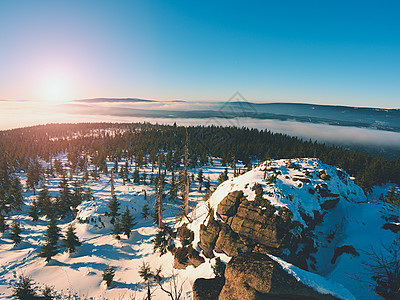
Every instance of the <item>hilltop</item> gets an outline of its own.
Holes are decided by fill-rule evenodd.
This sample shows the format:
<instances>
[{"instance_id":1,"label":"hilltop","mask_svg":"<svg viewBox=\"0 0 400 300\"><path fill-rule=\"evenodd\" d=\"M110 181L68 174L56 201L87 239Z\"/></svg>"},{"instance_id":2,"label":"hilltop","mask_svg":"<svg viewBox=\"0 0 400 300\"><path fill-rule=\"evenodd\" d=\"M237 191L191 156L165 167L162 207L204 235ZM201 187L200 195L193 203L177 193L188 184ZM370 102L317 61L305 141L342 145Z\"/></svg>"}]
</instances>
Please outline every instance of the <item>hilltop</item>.
<instances>
[{"instance_id":1,"label":"hilltop","mask_svg":"<svg viewBox=\"0 0 400 300\"><path fill-rule=\"evenodd\" d=\"M90 180L87 184L93 191L94 199L78 206L76 216L60 220L60 226L63 232L70 223L75 224L77 234L82 243L75 254L59 253L48 263L37 256L47 224L46 217L41 217L37 223L28 218L29 206L24 206L21 212L13 215L9 220L19 220L23 231L23 242L14 249L8 239L2 237L0 246L1 268L1 289L3 297L8 295L22 273L33 278L40 285L48 284L54 286L59 294L108 299L138 297L146 291L145 286L138 274L139 266L146 261L154 269L162 265L165 276L176 275L183 289L185 299L192 299L192 285L197 278L214 278L213 267L217 256L227 263L245 249L254 253L270 253L272 258L297 279L323 294L329 294L342 299L380 299L367 288L360 289L354 288L362 282L353 278L368 280L362 263L368 258L364 252L371 246L381 250L383 244L393 241L395 234L381 227L387 222L382 218L390 215L390 206L367 198L361 188L357 186L347 173L339 168L321 163L317 158L268 160L249 171L234 178L232 171L228 173L228 180L219 185L208 200L203 200L195 183L191 186L190 198L192 207L197 204L189 217L176 223L179 206L177 202L166 201L165 222L177 229L187 222L194 234L192 246L200 255L198 266L188 265L173 269L176 259L170 251L160 257L158 252L154 253L152 240L157 235L157 227L151 218L145 220L140 212L146 203L152 207L154 188L147 184L124 183L122 178L115 174L115 193L121 204L121 212L129 206L137 222L129 239L123 236L118 241L111 235L112 225L109 217L105 216L111 196L109 176L101 176L98 181ZM255 214L269 214L265 224L271 228L279 221L278 232L263 230L254 232L245 228L240 210L253 206ZM204 238L205 226L209 226L211 214L215 222L226 224L225 237L220 232L213 250L207 249ZM214 185L224 168L216 158L214 164L203 167L204 176L209 177ZM116 267L116 273L113 285L108 290L102 282L101 273L108 264ZM56 176L47 182L50 193L55 197L61 178ZM257 182L263 190L263 199L254 206L257 194L253 187ZM28 190L25 194L25 204L29 205L37 196ZM356 252L335 254L342 246L352 246ZM231 248L232 240L227 236L228 228L240 237ZM227 198L235 192L242 193L230 207ZM164 299L165 295L160 289L156 289L154 299ZM172 241L178 248L182 246L179 236ZM373 196L377 197L388 189L377 189ZM140 169L151 174L151 165ZM23 183L26 179L26 174L18 173ZM258 220L247 214L247 221ZM190 169L191 174L199 170ZM67 162L64 155L60 160ZM110 168L114 163L108 162Z\"/></svg>"}]
</instances>

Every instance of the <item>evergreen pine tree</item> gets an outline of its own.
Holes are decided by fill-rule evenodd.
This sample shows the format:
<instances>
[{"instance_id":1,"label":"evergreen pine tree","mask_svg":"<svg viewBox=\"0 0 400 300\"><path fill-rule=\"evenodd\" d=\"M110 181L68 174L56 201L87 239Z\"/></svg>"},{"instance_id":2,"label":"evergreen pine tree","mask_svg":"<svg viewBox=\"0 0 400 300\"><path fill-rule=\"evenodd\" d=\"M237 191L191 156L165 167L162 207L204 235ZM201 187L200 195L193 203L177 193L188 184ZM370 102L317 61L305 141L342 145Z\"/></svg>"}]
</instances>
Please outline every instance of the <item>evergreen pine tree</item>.
<instances>
[{"instance_id":1,"label":"evergreen pine tree","mask_svg":"<svg viewBox=\"0 0 400 300\"><path fill-rule=\"evenodd\" d=\"M3 233L7 230L8 226L5 221L5 220L4 216L1 211L0 212L0 232Z\"/></svg>"},{"instance_id":2,"label":"evergreen pine tree","mask_svg":"<svg viewBox=\"0 0 400 300\"><path fill-rule=\"evenodd\" d=\"M110 287L112 283L113 279L115 275L115 272L114 267L107 265L107 266L104 270L102 275L103 279L108 287Z\"/></svg>"},{"instance_id":3,"label":"evergreen pine tree","mask_svg":"<svg viewBox=\"0 0 400 300\"><path fill-rule=\"evenodd\" d=\"M82 203L83 197L83 189L80 182L77 180L75 180L73 185L73 189L71 197L71 202L72 206L74 209L79 205Z\"/></svg>"},{"instance_id":4,"label":"evergreen pine tree","mask_svg":"<svg viewBox=\"0 0 400 300\"><path fill-rule=\"evenodd\" d=\"M82 178L82 181L85 183L87 183L89 179L89 174L87 170L86 170Z\"/></svg>"},{"instance_id":5,"label":"evergreen pine tree","mask_svg":"<svg viewBox=\"0 0 400 300\"><path fill-rule=\"evenodd\" d=\"M147 285L147 296L146 300L151 300L151 292L150 288L151 284L151 280L153 277L154 276L151 271L149 263L143 262L142 266L141 266L139 271L139 275L144 281Z\"/></svg>"},{"instance_id":6,"label":"evergreen pine tree","mask_svg":"<svg viewBox=\"0 0 400 300\"><path fill-rule=\"evenodd\" d=\"M72 223L68 227L65 238L63 239L63 243L69 253L71 253L75 252L76 245L77 246L81 246L81 243L75 233L75 229Z\"/></svg>"},{"instance_id":7,"label":"evergreen pine tree","mask_svg":"<svg viewBox=\"0 0 400 300\"><path fill-rule=\"evenodd\" d=\"M170 188L168 193L170 201L171 200L175 200L177 198L178 192L178 187L176 181L175 173L173 170L171 173L171 179Z\"/></svg>"},{"instance_id":8,"label":"evergreen pine tree","mask_svg":"<svg viewBox=\"0 0 400 300\"><path fill-rule=\"evenodd\" d=\"M29 189L33 189L34 193L34 196L36 193L36 188L39 184L39 183L42 179L43 174L43 170L41 165L39 161L36 158L35 160L31 162L27 171L27 179L26 184Z\"/></svg>"},{"instance_id":9,"label":"evergreen pine tree","mask_svg":"<svg viewBox=\"0 0 400 300\"><path fill-rule=\"evenodd\" d=\"M44 258L46 262L49 262L53 256L55 256L59 251L56 245L55 245L51 243L47 240L44 244L41 249L41 252L39 252L38 256Z\"/></svg>"},{"instance_id":10,"label":"evergreen pine tree","mask_svg":"<svg viewBox=\"0 0 400 300\"><path fill-rule=\"evenodd\" d=\"M54 161L54 168L56 172L58 175L62 175L65 174L62 163L60 160L56 158Z\"/></svg>"},{"instance_id":11,"label":"evergreen pine tree","mask_svg":"<svg viewBox=\"0 0 400 300\"><path fill-rule=\"evenodd\" d=\"M142 206L142 210L141 214L142 216L145 220L149 217L150 213L150 209L148 203L145 203L143 207Z\"/></svg>"},{"instance_id":12,"label":"evergreen pine tree","mask_svg":"<svg viewBox=\"0 0 400 300\"><path fill-rule=\"evenodd\" d=\"M64 174L59 184L60 192L59 191L60 195L57 199L58 212L64 215L69 211L70 211L72 204L72 196L69 187L68 181L65 175Z\"/></svg>"},{"instance_id":13,"label":"evergreen pine tree","mask_svg":"<svg viewBox=\"0 0 400 300\"><path fill-rule=\"evenodd\" d=\"M15 246L19 244L20 243L22 239L21 240L20 234L22 231L19 224L15 219L12 224L11 231L9 237L13 242Z\"/></svg>"},{"instance_id":14,"label":"evergreen pine tree","mask_svg":"<svg viewBox=\"0 0 400 300\"><path fill-rule=\"evenodd\" d=\"M48 226L47 227L47 231L45 235L50 243L56 245L61 235L60 233L60 229L57 225L57 222L55 218L52 218L49 222Z\"/></svg>"},{"instance_id":15,"label":"evergreen pine tree","mask_svg":"<svg viewBox=\"0 0 400 300\"><path fill-rule=\"evenodd\" d=\"M45 235L47 239L45 243L42 247L42 251L39 254L40 257L45 258L46 262L49 262L53 256L57 254L59 251L57 247L57 243L60 236L60 230L57 225L56 219L53 217L50 221L47 227L47 231Z\"/></svg>"},{"instance_id":16,"label":"evergreen pine tree","mask_svg":"<svg viewBox=\"0 0 400 300\"><path fill-rule=\"evenodd\" d=\"M43 291L42 290L43 298L46 300L50 300L55 299L55 294L53 288L47 285L45 285Z\"/></svg>"},{"instance_id":17,"label":"evergreen pine tree","mask_svg":"<svg viewBox=\"0 0 400 300\"><path fill-rule=\"evenodd\" d=\"M211 185L210 178L208 177L205 182L204 186L205 186L207 192L210 191Z\"/></svg>"},{"instance_id":18,"label":"evergreen pine tree","mask_svg":"<svg viewBox=\"0 0 400 300\"><path fill-rule=\"evenodd\" d=\"M158 230L157 234L156 234L155 238L152 239L153 246L153 250L154 252L158 251L160 252L160 256L164 255L166 253L170 246L173 246L173 239L176 238L176 234L170 226L166 225L164 225L164 227Z\"/></svg>"},{"instance_id":19,"label":"evergreen pine tree","mask_svg":"<svg viewBox=\"0 0 400 300\"><path fill-rule=\"evenodd\" d=\"M36 200L33 200L30 207L29 215L32 219L32 220L36 222L38 220L39 214L39 210L38 205Z\"/></svg>"},{"instance_id":20,"label":"evergreen pine tree","mask_svg":"<svg viewBox=\"0 0 400 300\"><path fill-rule=\"evenodd\" d=\"M200 193L202 189L203 179L204 181L203 175L203 171L204 170L200 169L197 176L197 179L199 183L199 187L198 189Z\"/></svg>"},{"instance_id":21,"label":"evergreen pine tree","mask_svg":"<svg viewBox=\"0 0 400 300\"><path fill-rule=\"evenodd\" d=\"M141 179L143 184L146 185L147 185L146 178L147 178L147 174L145 170L144 169L141 177Z\"/></svg>"},{"instance_id":22,"label":"evergreen pine tree","mask_svg":"<svg viewBox=\"0 0 400 300\"><path fill-rule=\"evenodd\" d=\"M22 205L23 205L23 191L22 186L20 181L17 177L12 180L12 181L7 194L8 202L11 206L11 207L15 209L20 210Z\"/></svg>"},{"instance_id":23,"label":"evergreen pine tree","mask_svg":"<svg viewBox=\"0 0 400 300\"><path fill-rule=\"evenodd\" d=\"M111 216L111 224L114 224L115 220L116 217L119 216L118 210L119 210L120 203L119 203L115 194L113 196L112 194L112 199L109 201L108 206L109 210L108 215Z\"/></svg>"},{"instance_id":24,"label":"evergreen pine tree","mask_svg":"<svg viewBox=\"0 0 400 300\"><path fill-rule=\"evenodd\" d=\"M29 277L22 275L19 281L13 289L13 295L16 299L25 300L31 299L35 299L36 293L33 280Z\"/></svg>"},{"instance_id":25,"label":"evergreen pine tree","mask_svg":"<svg viewBox=\"0 0 400 300\"><path fill-rule=\"evenodd\" d=\"M137 224L138 223L134 223L135 218L130 214L130 211L128 207L127 206L125 211L121 216L121 230L127 237L128 238L130 237L131 229L131 228Z\"/></svg>"},{"instance_id":26,"label":"evergreen pine tree","mask_svg":"<svg viewBox=\"0 0 400 300\"><path fill-rule=\"evenodd\" d=\"M42 188L42 189L39 193L37 204L38 207L41 215L45 215L49 218L51 218L54 216L55 210L54 204L52 202L47 188L44 184Z\"/></svg>"},{"instance_id":27,"label":"evergreen pine tree","mask_svg":"<svg viewBox=\"0 0 400 300\"><path fill-rule=\"evenodd\" d=\"M222 172L220 174L217 180L218 184L219 185L225 181L228 180L228 171L226 167L225 170Z\"/></svg>"},{"instance_id":28,"label":"evergreen pine tree","mask_svg":"<svg viewBox=\"0 0 400 300\"><path fill-rule=\"evenodd\" d=\"M119 236L122 232L121 226L120 222L118 218L117 217L114 221L113 226L112 233L117 240L120 240L120 236Z\"/></svg>"},{"instance_id":29,"label":"evergreen pine tree","mask_svg":"<svg viewBox=\"0 0 400 300\"><path fill-rule=\"evenodd\" d=\"M127 182L130 182L129 175L129 168L128 161L126 161L124 167L123 172L124 172L123 176Z\"/></svg>"},{"instance_id":30,"label":"evergreen pine tree","mask_svg":"<svg viewBox=\"0 0 400 300\"><path fill-rule=\"evenodd\" d=\"M94 199L93 192L91 188L89 187L88 186L83 195L83 200L86 201L90 201Z\"/></svg>"},{"instance_id":31,"label":"evergreen pine tree","mask_svg":"<svg viewBox=\"0 0 400 300\"><path fill-rule=\"evenodd\" d=\"M133 173L132 175L133 179L133 182L137 184L138 184L140 183L140 179L139 170L140 169L136 168Z\"/></svg>"}]
</instances>

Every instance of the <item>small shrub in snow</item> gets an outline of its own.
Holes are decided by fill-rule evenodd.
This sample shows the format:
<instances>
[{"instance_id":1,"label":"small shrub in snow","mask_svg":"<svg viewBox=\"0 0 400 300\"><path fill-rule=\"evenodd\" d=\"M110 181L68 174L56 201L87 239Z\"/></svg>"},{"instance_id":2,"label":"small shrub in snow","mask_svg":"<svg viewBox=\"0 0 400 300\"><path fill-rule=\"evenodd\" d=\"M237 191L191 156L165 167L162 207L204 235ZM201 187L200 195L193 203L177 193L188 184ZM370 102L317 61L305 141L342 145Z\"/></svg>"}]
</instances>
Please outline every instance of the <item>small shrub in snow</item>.
<instances>
[{"instance_id":1,"label":"small shrub in snow","mask_svg":"<svg viewBox=\"0 0 400 300\"><path fill-rule=\"evenodd\" d=\"M187 245L191 244L194 239L194 232L188 228L187 229L187 224L183 224L178 230L178 232L180 239L180 240L183 246L187 246Z\"/></svg>"},{"instance_id":2,"label":"small shrub in snow","mask_svg":"<svg viewBox=\"0 0 400 300\"><path fill-rule=\"evenodd\" d=\"M262 185L260 183L256 183L252 186L251 190L255 192L255 194L254 203L259 206L263 204L264 202L263 196L264 192Z\"/></svg>"},{"instance_id":3,"label":"small shrub in snow","mask_svg":"<svg viewBox=\"0 0 400 300\"><path fill-rule=\"evenodd\" d=\"M217 277L224 277L224 273L225 273L226 266L221 260L218 256L215 261L215 263L212 267L214 274Z\"/></svg>"},{"instance_id":4,"label":"small shrub in snow","mask_svg":"<svg viewBox=\"0 0 400 300\"><path fill-rule=\"evenodd\" d=\"M55 294L53 288L47 285L44 286L46 287L44 287L42 292L43 294L43 298L47 300L50 300L55 298Z\"/></svg>"},{"instance_id":5,"label":"small shrub in snow","mask_svg":"<svg viewBox=\"0 0 400 300\"><path fill-rule=\"evenodd\" d=\"M268 183L266 184L271 184L276 182L277 178L277 174L272 174L274 175L270 175L267 179L266 182Z\"/></svg>"},{"instance_id":6,"label":"small shrub in snow","mask_svg":"<svg viewBox=\"0 0 400 300\"><path fill-rule=\"evenodd\" d=\"M112 283L113 279L115 275L115 271L114 267L110 266L107 266L104 270L102 275L103 281L105 281L107 287L110 287Z\"/></svg>"},{"instance_id":7,"label":"small shrub in snow","mask_svg":"<svg viewBox=\"0 0 400 300\"><path fill-rule=\"evenodd\" d=\"M148 219L148 218L150 214L150 209L148 204L146 202L142 208L141 216L142 214L142 216L145 220Z\"/></svg>"},{"instance_id":8,"label":"small shrub in snow","mask_svg":"<svg viewBox=\"0 0 400 300\"><path fill-rule=\"evenodd\" d=\"M226 167L225 170L222 172L220 174L217 180L218 184L219 185L225 181L229 179L228 176L228 171Z\"/></svg>"},{"instance_id":9,"label":"small shrub in snow","mask_svg":"<svg viewBox=\"0 0 400 300\"><path fill-rule=\"evenodd\" d=\"M20 278L20 280L13 289L13 296L17 299L25 300L26 299L31 299L35 298L36 293L33 280L29 277L22 275Z\"/></svg>"},{"instance_id":10,"label":"small shrub in snow","mask_svg":"<svg viewBox=\"0 0 400 300\"><path fill-rule=\"evenodd\" d=\"M174 232L172 228L167 225L163 225L165 226L159 230L154 239L152 239L153 245L153 251L155 252L159 251L160 255L161 256L167 252L167 250L172 249L174 245L173 242L173 238L177 237L175 232Z\"/></svg>"},{"instance_id":11,"label":"small shrub in snow","mask_svg":"<svg viewBox=\"0 0 400 300\"><path fill-rule=\"evenodd\" d=\"M400 299L400 238L398 237L388 246L383 245L383 251L378 251L372 248L368 254L370 259L370 261L366 263L368 270L371 273L373 282L372 285L376 293L386 299Z\"/></svg>"}]
</instances>

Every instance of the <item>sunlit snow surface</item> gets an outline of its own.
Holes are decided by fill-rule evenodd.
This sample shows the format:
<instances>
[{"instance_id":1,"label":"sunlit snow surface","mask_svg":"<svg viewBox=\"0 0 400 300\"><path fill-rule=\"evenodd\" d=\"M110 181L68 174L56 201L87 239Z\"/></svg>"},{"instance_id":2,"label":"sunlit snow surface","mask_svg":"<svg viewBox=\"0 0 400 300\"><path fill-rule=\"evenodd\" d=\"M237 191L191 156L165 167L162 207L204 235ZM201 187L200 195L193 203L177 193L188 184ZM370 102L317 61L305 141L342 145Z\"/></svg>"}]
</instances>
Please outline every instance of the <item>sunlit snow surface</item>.
<instances>
[{"instance_id":1,"label":"sunlit snow surface","mask_svg":"<svg viewBox=\"0 0 400 300\"><path fill-rule=\"evenodd\" d=\"M64 233L69 223L73 222L82 245L75 254L59 253L48 263L37 256L46 231L47 221L43 218L34 223L28 216L29 206L25 206L21 213L12 218L21 222L23 242L15 248L4 235L0 240L0 298L10 298L12 287L22 274L31 276L39 286L51 285L60 293L72 295L76 297L98 299L129 299L135 295L137 299L142 299L146 291L145 286L138 274L139 267L144 262L149 262L154 269L162 265L164 275L168 278L172 272L173 256L169 253L160 257L158 253L154 253L151 240L158 231L151 218L144 221L140 213L143 206L147 201L152 206L154 186L129 183L124 185L118 175L114 176L116 195L121 204L120 210L130 207L138 223L133 229L132 234L129 240L124 237L119 241L113 238L110 233L112 227L104 214L107 210L107 204L111 197L109 181L109 176L102 175L99 181L90 180L88 184L94 191L95 201L84 202L79 208L78 217L91 219L90 224L81 224L71 218L62 221L59 225ZM381 299L355 279L356 275L364 279L369 279L362 264L367 258L362 249L366 250L371 246L378 247L394 239L394 234L381 228L385 221L380 217L386 213L387 207L377 202L370 203L361 190L346 174L345 179L339 179L336 167L324 165L315 159L290 160L300 166L300 171L285 167L288 160L279 160L260 165L251 171L225 182L218 187L207 204L202 202L196 180L191 187L191 207L197 203L197 208L192 212L190 228L195 231L194 247L198 249L199 226L207 221L208 207L216 208L218 204L230 191L243 190L249 200L254 199L254 192L250 190L254 183L261 183L266 193L271 192L266 198L277 207L285 206L292 210L295 220L306 226L298 211L300 209L307 214L312 214L314 210L320 210L321 200L309 193L308 189L322 182L317 175L323 168L331 178L327 183L331 192L341 195L339 203L326 217L324 222L315 229L316 234L315 241L318 245L316 273L336 282L326 286L322 277L297 269L293 266L288 269L295 270L299 278L304 278L320 288L346 299L353 299L351 293L357 299ZM191 287L195 279L199 277L212 278L213 274L211 266L216 259L206 259L205 263L196 268L190 266L185 270L177 270L178 276L183 286L185 299L192 299ZM340 256L334 265L330 263L335 246L353 245L360 254L358 258L347 254ZM107 265L115 266L116 270L113 285L108 290L104 285L101 274ZM214 165L203 168L205 177L209 176L214 184L222 168L219 159L214 159ZM175 217L179 211L178 203L166 203L165 221L170 224L175 223ZM311 183L300 186L293 178L301 176L306 168L311 174ZM47 184L53 197L57 196L59 178L51 178ZM268 185L266 180L274 171L269 168L282 171L275 183ZM153 299L166 299L166 294L154 286ZM375 188L372 199L378 198L382 193L386 193L389 187ZM331 243L327 242L326 236L331 230L337 228L337 232ZM29 190L25 195L27 205L36 197ZM217 254L225 263L231 258L222 254ZM146 172L149 178L152 166L146 166ZM196 175L200 168L189 170ZM26 174L18 174L24 182ZM231 169L228 177L233 178ZM114 163L109 162L109 170ZM145 201L144 189L148 197ZM294 195L291 201L288 194ZM6 221L11 224L11 217ZM67 157L62 156L64 163Z\"/></svg>"}]
</instances>

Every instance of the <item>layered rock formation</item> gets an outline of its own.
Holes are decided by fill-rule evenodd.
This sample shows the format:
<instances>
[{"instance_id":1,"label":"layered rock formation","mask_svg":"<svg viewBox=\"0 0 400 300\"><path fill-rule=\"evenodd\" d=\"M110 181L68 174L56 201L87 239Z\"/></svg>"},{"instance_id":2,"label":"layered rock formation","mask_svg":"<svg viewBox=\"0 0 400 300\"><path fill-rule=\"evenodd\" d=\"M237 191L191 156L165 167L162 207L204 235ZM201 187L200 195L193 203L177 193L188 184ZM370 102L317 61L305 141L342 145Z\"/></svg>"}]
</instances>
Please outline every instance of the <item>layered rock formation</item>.
<instances>
[{"instance_id":1,"label":"layered rock formation","mask_svg":"<svg viewBox=\"0 0 400 300\"><path fill-rule=\"evenodd\" d=\"M248 253L233 257L227 266L225 273L225 283L219 296L218 300L229 300L244 299L249 300L264 299L287 300L291 299L304 300L332 300L337 298L328 294L322 294L305 285L289 274L276 262L266 255L258 253Z\"/></svg>"}]
</instances>

